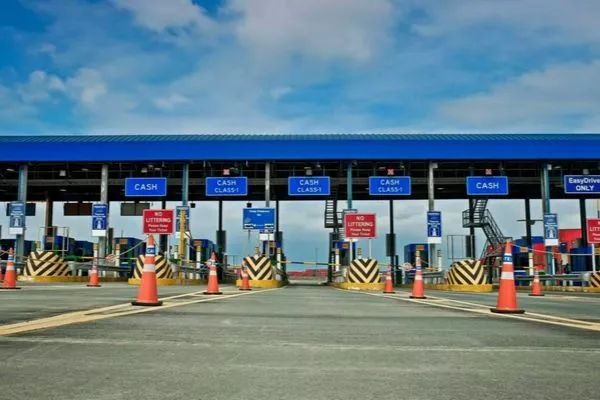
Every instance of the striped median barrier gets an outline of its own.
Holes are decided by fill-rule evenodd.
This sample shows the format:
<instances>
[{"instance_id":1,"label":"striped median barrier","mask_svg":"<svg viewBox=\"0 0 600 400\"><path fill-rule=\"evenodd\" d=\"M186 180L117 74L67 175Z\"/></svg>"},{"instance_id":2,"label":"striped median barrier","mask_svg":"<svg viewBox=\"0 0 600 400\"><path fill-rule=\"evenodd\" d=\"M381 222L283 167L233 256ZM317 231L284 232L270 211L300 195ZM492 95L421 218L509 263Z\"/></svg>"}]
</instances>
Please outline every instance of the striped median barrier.
<instances>
[{"instance_id":1,"label":"striped median barrier","mask_svg":"<svg viewBox=\"0 0 600 400\"><path fill-rule=\"evenodd\" d=\"M346 271L345 281L339 282L334 282L332 286L350 290L368 290L381 291L384 289L385 283L381 282L381 276L378 263L376 259L354 259Z\"/></svg>"},{"instance_id":2,"label":"striped median barrier","mask_svg":"<svg viewBox=\"0 0 600 400\"><path fill-rule=\"evenodd\" d=\"M276 288L284 285L285 281L274 279L276 278L270 258L260 255L254 254L256 255L245 257L243 261L247 268L248 280L250 288ZM242 280L238 278L236 281L236 287L242 287Z\"/></svg>"},{"instance_id":3,"label":"striped median barrier","mask_svg":"<svg viewBox=\"0 0 600 400\"><path fill-rule=\"evenodd\" d=\"M467 292L492 292L493 288L491 284L487 284L485 269L480 260L466 259L452 264L449 270L447 279L448 283L448 290L452 291Z\"/></svg>"},{"instance_id":4,"label":"striped median barrier","mask_svg":"<svg viewBox=\"0 0 600 400\"><path fill-rule=\"evenodd\" d=\"M202 284L207 282L205 280L195 279L176 278L173 273L173 269L167 258L160 254L155 257L155 265L157 285L160 286L166 286L182 284ZM127 281L131 285L140 285L142 275L145 256L141 255L136 258L136 262L132 277Z\"/></svg>"}]
</instances>

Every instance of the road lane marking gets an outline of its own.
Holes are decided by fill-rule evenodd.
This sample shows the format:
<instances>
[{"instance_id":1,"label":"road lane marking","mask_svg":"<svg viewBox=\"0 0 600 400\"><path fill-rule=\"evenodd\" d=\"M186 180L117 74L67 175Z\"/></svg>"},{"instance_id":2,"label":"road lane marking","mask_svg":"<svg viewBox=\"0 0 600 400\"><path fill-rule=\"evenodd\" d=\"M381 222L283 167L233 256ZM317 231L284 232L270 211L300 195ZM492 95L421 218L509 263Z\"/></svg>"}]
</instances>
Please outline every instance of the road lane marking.
<instances>
[{"instance_id":1,"label":"road lane marking","mask_svg":"<svg viewBox=\"0 0 600 400\"><path fill-rule=\"evenodd\" d=\"M254 294L258 294L280 289L282 288L276 288L257 291L239 293L217 296L206 296L201 299L196 299L185 301L170 301L185 297L189 297L202 292L194 292L167 297L159 299L164 302L162 306L154 307L147 307L133 306L130 302L111 306L72 312L55 316L0 326L0 336L12 335L18 333L22 333L37 330L54 328L66 325L89 322L124 316L173 308L193 304L221 300ZM112 311L116 312L108 313Z\"/></svg>"},{"instance_id":2,"label":"road lane marking","mask_svg":"<svg viewBox=\"0 0 600 400\"><path fill-rule=\"evenodd\" d=\"M428 299L413 299L396 295L364 292L354 292L377 297L394 299L418 304L469 312L492 317L516 319L532 322L537 322L554 325L600 332L600 323L561 317L545 314L526 312L526 314L505 314L491 313L489 309L493 306L477 303L468 302L433 296L430 299L436 301L428 301ZM437 300L442 300L447 303L455 303L458 305L444 304L441 303ZM347 290L335 288L338 290L348 292ZM473 307L475 308L468 308L464 306ZM460 304L464 304L461 308Z\"/></svg>"}]
</instances>

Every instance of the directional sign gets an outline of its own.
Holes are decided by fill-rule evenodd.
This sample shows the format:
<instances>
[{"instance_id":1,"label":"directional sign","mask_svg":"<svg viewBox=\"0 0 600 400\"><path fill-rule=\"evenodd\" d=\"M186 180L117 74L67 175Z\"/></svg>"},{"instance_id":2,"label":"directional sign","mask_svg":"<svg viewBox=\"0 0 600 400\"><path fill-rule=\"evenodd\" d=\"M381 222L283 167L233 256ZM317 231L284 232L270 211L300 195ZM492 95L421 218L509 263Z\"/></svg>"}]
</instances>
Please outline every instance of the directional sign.
<instances>
[{"instance_id":1,"label":"directional sign","mask_svg":"<svg viewBox=\"0 0 600 400\"><path fill-rule=\"evenodd\" d=\"M248 196L248 181L247 177L207 177L205 191L206 196Z\"/></svg>"},{"instance_id":2,"label":"directional sign","mask_svg":"<svg viewBox=\"0 0 600 400\"><path fill-rule=\"evenodd\" d=\"M589 218L591 219L587 219L587 229L588 243L591 244L600 244L600 218Z\"/></svg>"},{"instance_id":3,"label":"directional sign","mask_svg":"<svg viewBox=\"0 0 600 400\"><path fill-rule=\"evenodd\" d=\"M600 175L564 175L564 190L566 194L595 194L600 193Z\"/></svg>"},{"instance_id":4,"label":"directional sign","mask_svg":"<svg viewBox=\"0 0 600 400\"><path fill-rule=\"evenodd\" d=\"M162 178L125 178L125 197L161 197L167 195L167 178Z\"/></svg>"},{"instance_id":5,"label":"directional sign","mask_svg":"<svg viewBox=\"0 0 600 400\"><path fill-rule=\"evenodd\" d=\"M97 237L105 237L107 228L108 216L108 204L92 204L92 236Z\"/></svg>"},{"instance_id":6,"label":"directional sign","mask_svg":"<svg viewBox=\"0 0 600 400\"><path fill-rule=\"evenodd\" d=\"M181 211L183 210L185 214L185 223L184 232L190 232L190 208L187 206L177 206L175 212L175 232L176 234L180 234L181 228L180 223L180 219Z\"/></svg>"},{"instance_id":7,"label":"directional sign","mask_svg":"<svg viewBox=\"0 0 600 400\"><path fill-rule=\"evenodd\" d=\"M427 214L427 228L428 244L441 244L442 232L442 225L441 212L437 211L429 211Z\"/></svg>"},{"instance_id":8,"label":"directional sign","mask_svg":"<svg viewBox=\"0 0 600 400\"><path fill-rule=\"evenodd\" d=\"M16 201L9 203L10 212L9 225L9 234L20 235L24 234L25 222L25 203L21 201Z\"/></svg>"},{"instance_id":9,"label":"directional sign","mask_svg":"<svg viewBox=\"0 0 600 400\"><path fill-rule=\"evenodd\" d=\"M508 178L505 176L470 176L466 178L467 191L467 195L471 196L484 195L488 196L491 195L505 196L509 194L508 183Z\"/></svg>"},{"instance_id":10,"label":"directional sign","mask_svg":"<svg viewBox=\"0 0 600 400\"><path fill-rule=\"evenodd\" d=\"M256 230L275 229L275 208L243 208L243 230Z\"/></svg>"},{"instance_id":11,"label":"directional sign","mask_svg":"<svg viewBox=\"0 0 600 400\"><path fill-rule=\"evenodd\" d=\"M344 231L346 239L372 238L376 237L376 213L346 213L344 216Z\"/></svg>"},{"instance_id":12,"label":"directional sign","mask_svg":"<svg viewBox=\"0 0 600 400\"><path fill-rule=\"evenodd\" d=\"M170 209L166 210L155 210L147 209L143 211L143 234L164 234L168 235L173 233L174 223L174 210Z\"/></svg>"},{"instance_id":13,"label":"directional sign","mask_svg":"<svg viewBox=\"0 0 600 400\"><path fill-rule=\"evenodd\" d=\"M375 196L379 195L384 196L390 195L393 196L406 196L411 195L411 177L407 176L388 176L384 177L380 176L371 176L369 179L369 194Z\"/></svg>"},{"instance_id":14,"label":"directional sign","mask_svg":"<svg viewBox=\"0 0 600 400\"><path fill-rule=\"evenodd\" d=\"M544 218L544 230L545 246L558 246L559 242L559 236L558 227L557 214L545 214L543 220Z\"/></svg>"},{"instance_id":15,"label":"directional sign","mask_svg":"<svg viewBox=\"0 0 600 400\"><path fill-rule=\"evenodd\" d=\"M302 177L288 177L288 195L293 196L322 196L330 195L330 178L327 176L306 176Z\"/></svg>"}]
</instances>

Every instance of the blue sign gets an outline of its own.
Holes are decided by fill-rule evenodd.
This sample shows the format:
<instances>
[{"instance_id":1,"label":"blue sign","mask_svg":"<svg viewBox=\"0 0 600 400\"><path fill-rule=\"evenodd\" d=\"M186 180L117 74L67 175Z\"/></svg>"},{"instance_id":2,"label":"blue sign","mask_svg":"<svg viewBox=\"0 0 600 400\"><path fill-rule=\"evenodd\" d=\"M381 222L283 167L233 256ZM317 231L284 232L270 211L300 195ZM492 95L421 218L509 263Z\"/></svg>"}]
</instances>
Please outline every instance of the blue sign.
<instances>
[{"instance_id":1,"label":"blue sign","mask_svg":"<svg viewBox=\"0 0 600 400\"><path fill-rule=\"evenodd\" d=\"M545 246L553 246L558 245L559 239L559 232L558 227L557 214L544 214L544 230Z\"/></svg>"},{"instance_id":2,"label":"blue sign","mask_svg":"<svg viewBox=\"0 0 600 400\"><path fill-rule=\"evenodd\" d=\"M305 176L301 177L288 177L288 195L293 196L325 196L330 195L330 178L327 176Z\"/></svg>"},{"instance_id":3,"label":"blue sign","mask_svg":"<svg viewBox=\"0 0 600 400\"><path fill-rule=\"evenodd\" d=\"M398 196L405 195L411 195L411 177L407 176L388 176L384 177L380 176L371 176L369 179L369 195L394 195Z\"/></svg>"},{"instance_id":4,"label":"blue sign","mask_svg":"<svg viewBox=\"0 0 600 400\"><path fill-rule=\"evenodd\" d=\"M206 196L248 196L248 181L247 177L206 177L206 187L205 192Z\"/></svg>"},{"instance_id":5,"label":"blue sign","mask_svg":"<svg viewBox=\"0 0 600 400\"><path fill-rule=\"evenodd\" d=\"M442 231L442 227L441 212L437 211L429 211L427 214L427 235L430 243L441 243Z\"/></svg>"},{"instance_id":6,"label":"blue sign","mask_svg":"<svg viewBox=\"0 0 600 400\"><path fill-rule=\"evenodd\" d=\"M92 209L92 231L106 231L107 227L108 215L108 204L93 204Z\"/></svg>"},{"instance_id":7,"label":"blue sign","mask_svg":"<svg viewBox=\"0 0 600 400\"><path fill-rule=\"evenodd\" d=\"M161 197L167 195L167 178L125 178L125 197Z\"/></svg>"},{"instance_id":8,"label":"blue sign","mask_svg":"<svg viewBox=\"0 0 600 400\"><path fill-rule=\"evenodd\" d=\"M184 231L189 233L190 229L190 208L187 206L177 206L175 212L175 221L176 225L175 230L176 233L179 233L181 229L180 223L180 219L181 211L183 210L185 214L185 224Z\"/></svg>"},{"instance_id":9,"label":"blue sign","mask_svg":"<svg viewBox=\"0 0 600 400\"><path fill-rule=\"evenodd\" d=\"M16 201L9 203L10 216L9 219L9 234L23 234L25 225L25 203L22 201Z\"/></svg>"},{"instance_id":10,"label":"blue sign","mask_svg":"<svg viewBox=\"0 0 600 400\"><path fill-rule=\"evenodd\" d=\"M243 208L243 230L264 230L271 229L271 230L275 228L275 208Z\"/></svg>"},{"instance_id":11,"label":"blue sign","mask_svg":"<svg viewBox=\"0 0 600 400\"><path fill-rule=\"evenodd\" d=\"M471 196L480 195L496 195L505 196L509 194L508 183L508 178L505 176L470 176L466 178L467 191L467 195Z\"/></svg>"},{"instance_id":12,"label":"blue sign","mask_svg":"<svg viewBox=\"0 0 600 400\"><path fill-rule=\"evenodd\" d=\"M564 175L564 190L566 194L578 194L593 193L595 194L600 193L600 175Z\"/></svg>"}]
</instances>

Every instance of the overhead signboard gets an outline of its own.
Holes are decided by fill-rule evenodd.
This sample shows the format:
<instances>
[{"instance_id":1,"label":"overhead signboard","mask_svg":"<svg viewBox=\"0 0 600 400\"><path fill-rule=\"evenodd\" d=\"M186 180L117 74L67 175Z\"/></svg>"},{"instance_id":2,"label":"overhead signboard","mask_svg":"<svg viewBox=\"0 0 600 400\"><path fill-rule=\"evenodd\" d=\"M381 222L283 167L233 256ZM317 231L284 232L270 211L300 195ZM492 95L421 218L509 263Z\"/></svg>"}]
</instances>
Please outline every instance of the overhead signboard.
<instances>
[{"instance_id":1,"label":"overhead signboard","mask_svg":"<svg viewBox=\"0 0 600 400\"><path fill-rule=\"evenodd\" d=\"M275 208L243 208L243 230L275 230Z\"/></svg>"},{"instance_id":2,"label":"overhead signboard","mask_svg":"<svg viewBox=\"0 0 600 400\"><path fill-rule=\"evenodd\" d=\"M544 221L544 232L545 246L558 246L559 242L559 234L558 227L557 214L544 214L543 223Z\"/></svg>"},{"instance_id":3,"label":"overhead signboard","mask_svg":"<svg viewBox=\"0 0 600 400\"><path fill-rule=\"evenodd\" d=\"M406 196L411 195L411 177L407 176L371 176L369 179L369 195L378 196Z\"/></svg>"},{"instance_id":4,"label":"overhead signboard","mask_svg":"<svg viewBox=\"0 0 600 400\"><path fill-rule=\"evenodd\" d=\"M143 234L160 234L169 235L173 233L174 225L174 210L170 209L164 209L160 210L143 210Z\"/></svg>"},{"instance_id":5,"label":"overhead signboard","mask_svg":"<svg viewBox=\"0 0 600 400\"><path fill-rule=\"evenodd\" d=\"M326 176L305 176L301 177L288 177L288 195L293 196L326 196L330 195L330 177Z\"/></svg>"},{"instance_id":6,"label":"overhead signboard","mask_svg":"<svg viewBox=\"0 0 600 400\"><path fill-rule=\"evenodd\" d=\"M9 224L9 234L20 235L24 234L25 224L25 203L21 201L14 201L9 204L10 211Z\"/></svg>"},{"instance_id":7,"label":"overhead signboard","mask_svg":"<svg viewBox=\"0 0 600 400\"><path fill-rule=\"evenodd\" d=\"M591 244L600 244L600 218L591 218L587 220L587 231L588 243Z\"/></svg>"},{"instance_id":8,"label":"overhead signboard","mask_svg":"<svg viewBox=\"0 0 600 400\"><path fill-rule=\"evenodd\" d=\"M467 195L472 196L482 195L489 196L505 196L509 195L508 180L507 176L470 176L466 178Z\"/></svg>"},{"instance_id":9,"label":"overhead signboard","mask_svg":"<svg viewBox=\"0 0 600 400\"><path fill-rule=\"evenodd\" d=\"M347 239L362 239L366 238L371 239L376 237L376 213L344 213L344 234Z\"/></svg>"},{"instance_id":10,"label":"overhead signboard","mask_svg":"<svg viewBox=\"0 0 600 400\"><path fill-rule=\"evenodd\" d=\"M36 214L36 203L26 203L25 208L25 215L28 216L35 216ZM8 203L6 207L6 216L9 217L10 215L10 203Z\"/></svg>"},{"instance_id":11,"label":"overhead signboard","mask_svg":"<svg viewBox=\"0 0 600 400\"><path fill-rule=\"evenodd\" d=\"M600 193L600 175L564 175L564 190L566 194L596 194Z\"/></svg>"},{"instance_id":12,"label":"overhead signboard","mask_svg":"<svg viewBox=\"0 0 600 400\"><path fill-rule=\"evenodd\" d=\"M206 196L248 196L248 177L207 177L205 183L206 183L205 192Z\"/></svg>"},{"instance_id":13,"label":"overhead signboard","mask_svg":"<svg viewBox=\"0 0 600 400\"><path fill-rule=\"evenodd\" d=\"M162 197L167 195L167 178L155 177L145 177L141 178L125 178L125 197Z\"/></svg>"},{"instance_id":14,"label":"overhead signboard","mask_svg":"<svg viewBox=\"0 0 600 400\"><path fill-rule=\"evenodd\" d=\"M97 237L106 237L108 218L108 204L93 204L92 209L92 236Z\"/></svg>"},{"instance_id":15,"label":"overhead signboard","mask_svg":"<svg viewBox=\"0 0 600 400\"><path fill-rule=\"evenodd\" d=\"M428 244L442 244L442 225L441 212L437 211L428 211L427 214L427 228Z\"/></svg>"}]
</instances>

